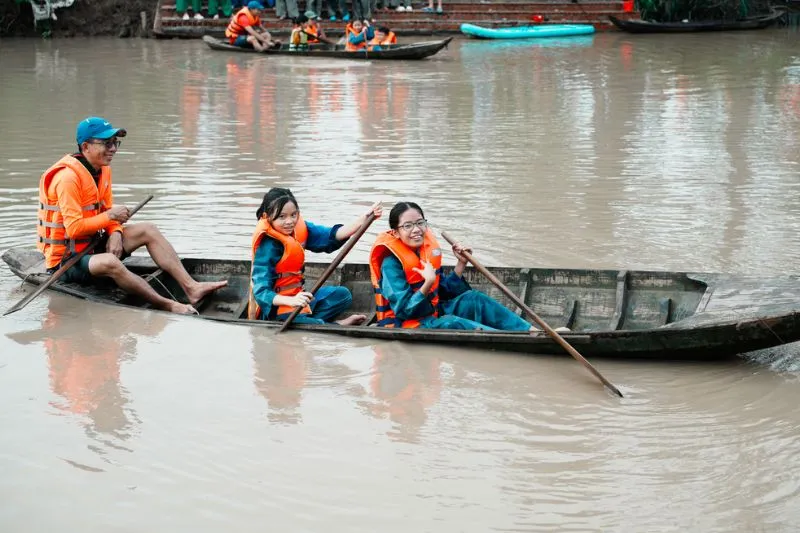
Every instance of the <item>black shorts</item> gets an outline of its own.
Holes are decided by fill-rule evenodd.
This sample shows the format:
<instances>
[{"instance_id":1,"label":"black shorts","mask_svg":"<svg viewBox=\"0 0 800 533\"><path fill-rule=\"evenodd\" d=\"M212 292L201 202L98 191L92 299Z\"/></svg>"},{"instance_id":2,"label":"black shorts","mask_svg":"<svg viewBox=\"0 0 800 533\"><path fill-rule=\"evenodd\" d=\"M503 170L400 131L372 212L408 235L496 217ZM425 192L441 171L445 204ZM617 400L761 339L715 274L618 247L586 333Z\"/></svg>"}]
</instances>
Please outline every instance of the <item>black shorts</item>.
<instances>
[{"instance_id":1,"label":"black shorts","mask_svg":"<svg viewBox=\"0 0 800 533\"><path fill-rule=\"evenodd\" d=\"M65 283L70 283L89 284L93 282L94 276L90 273L89 266L89 262L93 254L105 253L108 240L108 234L104 234L100 241L95 247L93 251L85 255L75 264L66 271L58 280ZM64 257L59 265L48 269L48 274L52 275L66 262L70 259L71 254ZM120 259L123 260L131 255L123 251L122 255Z\"/></svg>"}]
</instances>

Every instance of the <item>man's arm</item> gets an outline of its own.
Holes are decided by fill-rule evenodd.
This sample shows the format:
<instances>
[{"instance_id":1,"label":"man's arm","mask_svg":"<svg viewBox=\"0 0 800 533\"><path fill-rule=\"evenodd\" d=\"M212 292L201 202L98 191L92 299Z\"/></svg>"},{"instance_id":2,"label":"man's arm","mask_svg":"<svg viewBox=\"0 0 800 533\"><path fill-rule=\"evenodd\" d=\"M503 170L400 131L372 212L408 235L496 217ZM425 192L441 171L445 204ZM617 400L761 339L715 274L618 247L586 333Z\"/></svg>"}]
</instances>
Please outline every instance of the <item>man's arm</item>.
<instances>
[{"instance_id":1,"label":"man's arm","mask_svg":"<svg viewBox=\"0 0 800 533\"><path fill-rule=\"evenodd\" d=\"M113 200L113 194L110 185L106 190L103 200L105 206L104 211L108 211L114 205ZM105 228L108 233L118 232L122 232L123 230L122 224L115 220L110 219L110 224Z\"/></svg>"}]
</instances>

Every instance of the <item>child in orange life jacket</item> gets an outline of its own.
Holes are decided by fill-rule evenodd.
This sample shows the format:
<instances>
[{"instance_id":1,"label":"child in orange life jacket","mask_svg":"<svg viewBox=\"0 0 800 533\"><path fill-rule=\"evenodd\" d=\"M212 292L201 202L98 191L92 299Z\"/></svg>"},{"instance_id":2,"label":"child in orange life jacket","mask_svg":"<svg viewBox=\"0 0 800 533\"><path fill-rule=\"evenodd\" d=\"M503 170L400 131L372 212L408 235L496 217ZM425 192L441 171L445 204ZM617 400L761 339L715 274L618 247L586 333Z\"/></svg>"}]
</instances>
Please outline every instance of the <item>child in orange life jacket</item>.
<instances>
[{"instance_id":1,"label":"child in orange life jacket","mask_svg":"<svg viewBox=\"0 0 800 533\"><path fill-rule=\"evenodd\" d=\"M309 44L316 44L320 42L320 40L327 41L327 37L321 26L316 20L318 17L316 13L310 10L305 12L305 16L308 20L303 29L307 35Z\"/></svg>"},{"instance_id":2,"label":"child in orange life jacket","mask_svg":"<svg viewBox=\"0 0 800 533\"><path fill-rule=\"evenodd\" d=\"M428 227L422 209L414 202L401 202L394 206L389 215L390 230L379 235L370 253L370 271L376 299L378 325L384 327L478 330L537 331L533 326L490 297L475 290L461 277L467 262L461 251L472 252L457 242L452 249L458 261L453 272L446 277L441 276L442 253L436 238Z\"/></svg>"},{"instance_id":3,"label":"child in orange life jacket","mask_svg":"<svg viewBox=\"0 0 800 533\"><path fill-rule=\"evenodd\" d=\"M293 19L293 27L290 38L290 50L308 50L308 36L305 32L305 26L308 22L308 18L304 15L301 15Z\"/></svg>"},{"instance_id":4,"label":"child in orange life jacket","mask_svg":"<svg viewBox=\"0 0 800 533\"><path fill-rule=\"evenodd\" d=\"M268 191L256 213L258 221L252 240L251 288L248 315L249 319L285 320L295 307L303 307L301 314L296 317L295 323L321 324L330 321L350 307L353 297L347 287L323 286L314 295L303 290L304 278L305 249L315 252L329 253L339 249L349 237L359 229L368 215L373 212L377 219L383 213L380 203L374 204L369 211L348 225L322 226L302 219L296 199L289 189L273 188ZM336 323L343 325L358 325L367 318L363 315L353 315Z\"/></svg>"},{"instance_id":5,"label":"child in orange life jacket","mask_svg":"<svg viewBox=\"0 0 800 533\"><path fill-rule=\"evenodd\" d=\"M374 38L374 32L368 21L355 20L346 27L345 36L345 51L357 51L366 49L369 41Z\"/></svg>"},{"instance_id":6,"label":"child in orange life jacket","mask_svg":"<svg viewBox=\"0 0 800 533\"><path fill-rule=\"evenodd\" d=\"M375 33L375 37L369 41L369 51L377 51L382 49L382 46L396 44L397 40L395 34L387 27L383 26L378 28Z\"/></svg>"}]
</instances>

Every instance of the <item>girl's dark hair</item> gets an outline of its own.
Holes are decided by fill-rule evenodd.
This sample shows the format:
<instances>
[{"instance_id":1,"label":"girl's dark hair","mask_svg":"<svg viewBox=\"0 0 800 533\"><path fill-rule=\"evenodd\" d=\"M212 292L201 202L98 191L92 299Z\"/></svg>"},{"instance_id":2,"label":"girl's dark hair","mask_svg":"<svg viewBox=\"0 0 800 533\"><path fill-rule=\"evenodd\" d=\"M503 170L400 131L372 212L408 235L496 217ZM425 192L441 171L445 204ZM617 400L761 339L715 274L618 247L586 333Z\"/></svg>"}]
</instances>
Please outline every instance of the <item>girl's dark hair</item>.
<instances>
[{"instance_id":1,"label":"girl's dark hair","mask_svg":"<svg viewBox=\"0 0 800 533\"><path fill-rule=\"evenodd\" d=\"M389 217L389 225L391 229L397 229L399 224L399 220L403 213L410 209L413 209L419 212L423 219L425 215L419 205L413 202L399 202L391 209Z\"/></svg>"},{"instance_id":2,"label":"girl's dark hair","mask_svg":"<svg viewBox=\"0 0 800 533\"><path fill-rule=\"evenodd\" d=\"M273 219L279 215L287 203L292 202L299 211L299 206L294 196L290 190L285 188L271 188L265 195L261 204L256 213L257 219L260 219L265 213L268 219Z\"/></svg>"}]
</instances>

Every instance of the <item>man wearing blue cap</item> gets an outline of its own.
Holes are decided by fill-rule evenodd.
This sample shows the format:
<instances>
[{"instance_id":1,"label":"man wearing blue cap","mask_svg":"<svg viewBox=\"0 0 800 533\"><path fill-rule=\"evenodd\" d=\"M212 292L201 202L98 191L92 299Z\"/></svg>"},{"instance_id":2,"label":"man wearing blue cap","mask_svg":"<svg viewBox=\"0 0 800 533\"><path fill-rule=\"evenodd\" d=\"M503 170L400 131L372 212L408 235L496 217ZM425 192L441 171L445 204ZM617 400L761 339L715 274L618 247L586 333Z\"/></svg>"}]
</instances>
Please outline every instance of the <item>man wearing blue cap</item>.
<instances>
[{"instance_id":1,"label":"man wearing blue cap","mask_svg":"<svg viewBox=\"0 0 800 533\"><path fill-rule=\"evenodd\" d=\"M280 46L280 42L272 39L271 35L265 29L262 24L260 16L264 9L263 5L257 0L251 0L248 4L234 15L226 29L225 34L231 44L238 47L253 48L259 51L263 51L272 47Z\"/></svg>"},{"instance_id":2,"label":"man wearing blue cap","mask_svg":"<svg viewBox=\"0 0 800 533\"><path fill-rule=\"evenodd\" d=\"M130 216L127 206L113 204L110 163L127 133L125 129L115 128L102 117L89 117L79 123L76 132L78 152L63 157L42 175L39 186L38 237L37 247L44 254L46 267L52 275L72 254L81 252L97 233L101 233L103 237L92 253L84 256L62 276L62 282L91 283L94 277L109 277L121 288L144 299L156 308L179 313L197 313L193 306L209 293L227 285L227 281L215 282L196 282L185 270L173 248L153 224L142 223L123 226ZM179 283L190 303L184 304L162 297L143 279L129 271L122 263L123 259L142 246L146 246L155 263Z\"/></svg>"}]
</instances>

